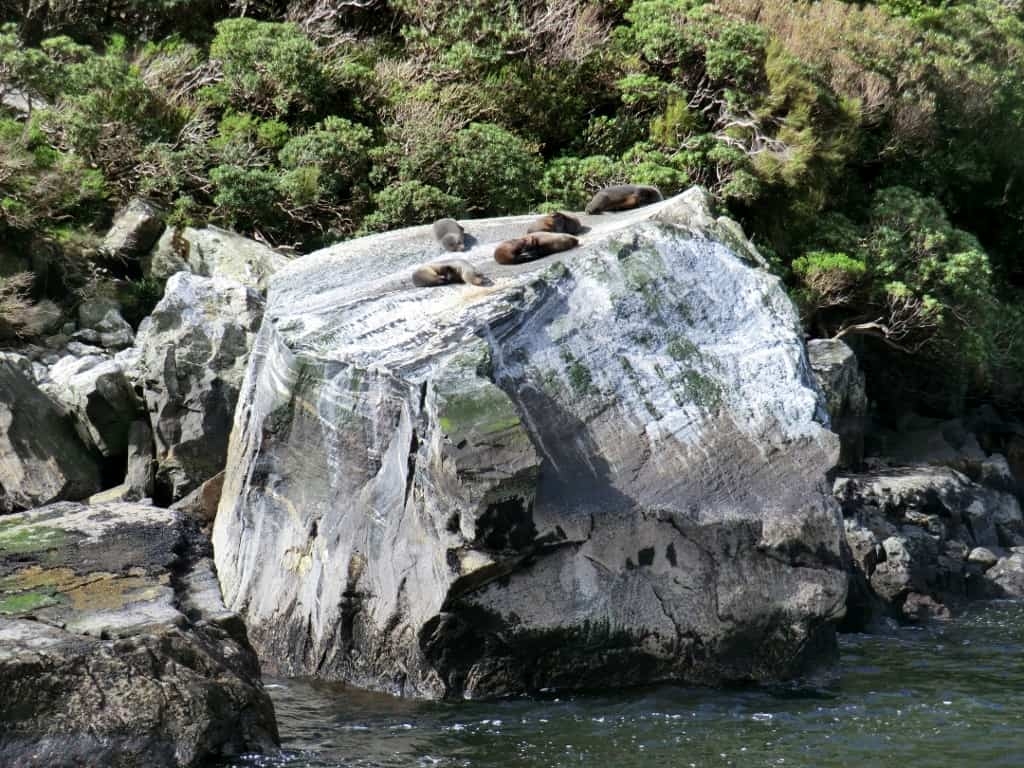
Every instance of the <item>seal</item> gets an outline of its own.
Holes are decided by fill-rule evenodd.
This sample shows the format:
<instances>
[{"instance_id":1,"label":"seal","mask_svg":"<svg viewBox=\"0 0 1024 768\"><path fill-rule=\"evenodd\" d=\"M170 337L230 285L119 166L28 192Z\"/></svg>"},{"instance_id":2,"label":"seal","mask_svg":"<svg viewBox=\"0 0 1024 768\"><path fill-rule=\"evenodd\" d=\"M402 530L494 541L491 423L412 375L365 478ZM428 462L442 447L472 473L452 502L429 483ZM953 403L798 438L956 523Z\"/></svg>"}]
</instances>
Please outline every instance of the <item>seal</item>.
<instances>
[{"instance_id":1,"label":"seal","mask_svg":"<svg viewBox=\"0 0 1024 768\"><path fill-rule=\"evenodd\" d=\"M527 231L528 233L539 232L544 232L567 233L571 235L578 235L582 230L582 225L578 219L568 214L559 211L543 216L531 224Z\"/></svg>"},{"instance_id":2,"label":"seal","mask_svg":"<svg viewBox=\"0 0 1024 768\"><path fill-rule=\"evenodd\" d=\"M652 186L625 184L605 187L595 194L584 210L589 214L597 214L609 211L622 211L644 206L661 201L663 197L658 189Z\"/></svg>"},{"instance_id":3,"label":"seal","mask_svg":"<svg viewBox=\"0 0 1024 768\"><path fill-rule=\"evenodd\" d=\"M464 229L458 222L450 218L446 218L435 221L432 226L434 236L445 250L452 251L460 251L464 250Z\"/></svg>"},{"instance_id":4,"label":"seal","mask_svg":"<svg viewBox=\"0 0 1024 768\"><path fill-rule=\"evenodd\" d=\"M452 259L429 263L418 268L413 272L412 279L413 284L419 287L430 287L458 283L464 283L476 285L486 285L488 281L469 262L463 259Z\"/></svg>"},{"instance_id":5,"label":"seal","mask_svg":"<svg viewBox=\"0 0 1024 768\"><path fill-rule=\"evenodd\" d=\"M528 262L555 253L567 250L578 246L579 242L577 238L567 234L547 232L535 232L520 238L505 241L499 244L495 250L494 257L498 263L507 265Z\"/></svg>"}]
</instances>

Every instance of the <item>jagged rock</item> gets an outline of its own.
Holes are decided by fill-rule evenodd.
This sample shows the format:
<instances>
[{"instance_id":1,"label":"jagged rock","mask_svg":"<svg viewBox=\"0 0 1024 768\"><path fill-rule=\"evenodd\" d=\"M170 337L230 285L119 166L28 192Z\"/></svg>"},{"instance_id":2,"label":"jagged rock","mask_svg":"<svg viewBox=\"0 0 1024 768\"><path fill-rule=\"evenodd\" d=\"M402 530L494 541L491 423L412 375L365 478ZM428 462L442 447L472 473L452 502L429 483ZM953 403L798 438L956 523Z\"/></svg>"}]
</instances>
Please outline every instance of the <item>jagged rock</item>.
<instances>
[{"instance_id":1,"label":"jagged rock","mask_svg":"<svg viewBox=\"0 0 1024 768\"><path fill-rule=\"evenodd\" d=\"M164 228L163 213L147 201L133 197L115 217L112 227L107 233L100 247L101 252L113 257L124 260L137 259L147 253L155 244Z\"/></svg>"},{"instance_id":2,"label":"jagged rock","mask_svg":"<svg viewBox=\"0 0 1024 768\"><path fill-rule=\"evenodd\" d=\"M938 520L949 530L949 535L973 546L1010 546L1023 532L1020 505L1012 495L978 485L959 472L945 467L916 466L891 469L837 478L833 490L848 517L863 508L878 509L891 520L908 520L928 528L929 521Z\"/></svg>"},{"instance_id":3,"label":"jagged rock","mask_svg":"<svg viewBox=\"0 0 1024 768\"><path fill-rule=\"evenodd\" d=\"M180 515L170 511L132 504L84 505L61 503L0 519L0 687L5 693L0 699L0 764L12 766L197 766L219 756L272 749L277 738L272 706L259 681L259 667L240 621L221 604L210 565L198 543L191 539Z\"/></svg>"},{"instance_id":4,"label":"jagged rock","mask_svg":"<svg viewBox=\"0 0 1024 768\"><path fill-rule=\"evenodd\" d=\"M130 347L134 342L134 334L130 325L125 321L120 312L120 307L116 302L106 299L98 299L82 303L79 308L79 324L81 329L71 335L76 342L97 346L103 349L118 350Z\"/></svg>"},{"instance_id":5,"label":"jagged rock","mask_svg":"<svg viewBox=\"0 0 1024 768\"><path fill-rule=\"evenodd\" d=\"M672 679L705 682L778 679L834 652L833 626L845 599L839 512L823 482L839 451L805 355L797 315L777 278L746 263L694 222L713 221L704 195L697 191L626 213L580 217L589 229L580 248L525 264L502 268L491 259L496 242L521 234L531 216L468 223L478 243L464 255L493 285L413 288L409 274L437 252L428 226L351 241L297 260L275 275L236 416L222 499L214 527L215 554L227 604L242 610L262 659L285 673L315 675L397 693L430 697L498 695L545 687L605 687Z\"/></svg>"},{"instance_id":6,"label":"jagged rock","mask_svg":"<svg viewBox=\"0 0 1024 768\"><path fill-rule=\"evenodd\" d=\"M153 497L154 471L156 460L153 431L147 419L138 419L132 422L129 432L127 462L125 484L128 489L128 499L135 500Z\"/></svg>"},{"instance_id":7,"label":"jagged rock","mask_svg":"<svg viewBox=\"0 0 1024 768\"><path fill-rule=\"evenodd\" d=\"M836 478L833 491L843 507L848 544L851 551L851 577L865 579L889 616L913 620L931 614L940 617L930 608L917 605L908 610L904 603L912 593L927 595L938 602L977 596L985 593L981 575L1000 545L1010 547L1024 536L1020 506L1013 495L971 482L965 475L946 467L914 466ZM858 594L854 610L865 616L863 604L872 600ZM882 541L882 554L871 562L873 541Z\"/></svg>"},{"instance_id":8,"label":"jagged rock","mask_svg":"<svg viewBox=\"0 0 1024 768\"><path fill-rule=\"evenodd\" d=\"M26 509L60 499L83 499L100 488L100 471L98 457L87 448L61 409L33 383L31 362L18 356L0 355L0 513Z\"/></svg>"},{"instance_id":9,"label":"jagged rock","mask_svg":"<svg viewBox=\"0 0 1024 768\"><path fill-rule=\"evenodd\" d=\"M127 455L131 425L141 411L141 403L120 366L106 355L90 355L83 357L66 356L48 369L48 381L40 387L55 401L61 404L72 417L77 431L85 442L95 447L104 458L123 458Z\"/></svg>"},{"instance_id":10,"label":"jagged rock","mask_svg":"<svg viewBox=\"0 0 1024 768\"><path fill-rule=\"evenodd\" d=\"M840 466L851 468L858 466L863 459L867 404L864 376L850 347L841 340L815 339L807 343L809 361L819 384L824 391L833 430L840 436Z\"/></svg>"},{"instance_id":11,"label":"jagged rock","mask_svg":"<svg viewBox=\"0 0 1024 768\"><path fill-rule=\"evenodd\" d=\"M289 262L287 257L260 243L233 232L210 226L202 229L189 228L168 230L144 262L144 269L147 275L164 280L179 271L188 271L201 276L227 278L265 293L270 276Z\"/></svg>"},{"instance_id":12,"label":"jagged rock","mask_svg":"<svg viewBox=\"0 0 1024 768\"><path fill-rule=\"evenodd\" d=\"M154 430L157 464L154 493L164 504L179 499L223 469L232 419L249 349L262 316L264 302L254 290L222 278L208 278L180 272L168 280L164 296L150 316L152 322L140 328L137 363L130 373L143 387Z\"/></svg>"},{"instance_id":13,"label":"jagged rock","mask_svg":"<svg viewBox=\"0 0 1024 768\"><path fill-rule=\"evenodd\" d=\"M179 510L188 515L195 520L206 530L214 521L222 493L224 478L224 472L219 473L173 505L172 508Z\"/></svg>"}]
</instances>

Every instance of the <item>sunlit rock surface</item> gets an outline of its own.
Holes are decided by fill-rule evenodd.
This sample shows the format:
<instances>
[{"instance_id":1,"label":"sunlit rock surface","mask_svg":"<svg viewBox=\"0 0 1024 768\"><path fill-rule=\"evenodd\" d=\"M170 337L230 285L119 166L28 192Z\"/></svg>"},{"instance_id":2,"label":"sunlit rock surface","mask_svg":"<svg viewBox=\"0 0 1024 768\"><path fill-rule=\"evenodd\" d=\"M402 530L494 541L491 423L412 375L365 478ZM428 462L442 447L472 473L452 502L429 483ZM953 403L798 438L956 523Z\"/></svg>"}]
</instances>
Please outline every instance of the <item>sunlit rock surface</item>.
<instances>
[{"instance_id":1,"label":"sunlit rock surface","mask_svg":"<svg viewBox=\"0 0 1024 768\"><path fill-rule=\"evenodd\" d=\"M501 267L491 259L496 242L522 234L533 216L463 222L475 245L465 254L494 284L413 288L412 269L439 254L427 226L347 242L299 259L273 276L265 315L240 394L213 541L226 604L243 615L264 663L290 674L313 675L406 695L433 697L500 695L548 687L583 688L682 680L705 683L775 679L795 674L833 651L832 621L842 610L847 586L840 559L841 517L824 479L839 453L807 361L795 312L777 279L756 266L761 259L733 222L712 217L698 189L656 205L624 213L580 217L589 228L580 248L516 267Z\"/></svg>"}]
</instances>

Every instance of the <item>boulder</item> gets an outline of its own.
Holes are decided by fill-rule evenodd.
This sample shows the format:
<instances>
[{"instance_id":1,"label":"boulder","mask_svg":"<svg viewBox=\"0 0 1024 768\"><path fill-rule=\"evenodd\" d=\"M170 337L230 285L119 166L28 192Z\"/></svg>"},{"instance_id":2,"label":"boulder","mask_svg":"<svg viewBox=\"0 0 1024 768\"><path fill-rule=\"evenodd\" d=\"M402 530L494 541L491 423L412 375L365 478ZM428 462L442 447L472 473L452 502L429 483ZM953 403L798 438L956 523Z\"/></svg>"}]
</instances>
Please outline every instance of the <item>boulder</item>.
<instances>
[{"instance_id":1,"label":"boulder","mask_svg":"<svg viewBox=\"0 0 1024 768\"><path fill-rule=\"evenodd\" d=\"M178 273L168 280L164 296L150 316L150 322L140 327L137 361L130 374L142 387L154 430L156 456L155 497L163 504L179 499L223 469L232 418L249 351L263 312L263 300L255 291L230 280Z\"/></svg>"},{"instance_id":2,"label":"boulder","mask_svg":"<svg viewBox=\"0 0 1024 768\"><path fill-rule=\"evenodd\" d=\"M41 391L32 380L32 362L18 356L0 355L0 514L30 508L61 499L83 499L100 488L100 458L86 447L62 409Z\"/></svg>"},{"instance_id":3,"label":"boulder","mask_svg":"<svg viewBox=\"0 0 1024 768\"><path fill-rule=\"evenodd\" d=\"M705 683L784 679L835 653L834 626L846 598L840 513L824 481L839 452L804 350L798 317L779 280L716 239L706 195L698 190L635 211L580 217L589 230L579 248L521 265L499 266L492 259L496 243L523 233L532 216L468 222L477 243L463 255L492 282L486 286L412 287L411 271L437 254L428 225L350 241L296 260L275 275L239 402L214 536L217 567L228 606L242 612L264 663L290 674L312 675L413 697L499 696L547 687L588 688L681 680Z\"/></svg>"},{"instance_id":4,"label":"boulder","mask_svg":"<svg viewBox=\"0 0 1024 768\"><path fill-rule=\"evenodd\" d=\"M824 392L833 430L840 436L840 467L856 468L863 460L865 428L867 413L867 400L864 378L852 349L842 340L815 339L807 342L808 357L818 383Z\"/></svg>"},{"instance_id":5,"label":"boulder","mask_svg":"<svg viewBox=\"0 0 1024 768\"><path fill-rule=\"evenodd\" d=\"M1024 553L1015 552L1005 557L1000 558L997 563L986 570L984 574L984 578L988 589L988 596L993 597L1020 598L1024 597Z\"/></svg>"},{"instance_id":6,"label":"boulder","mask_svg":"<svg viewBox=\"0 0 1024 768\"><path fill-rule=\"evenodd\" d=\"M223 607L210 564L180 515L168 510L130 504L83 505L60 503L0 519L0 687L5 693L0 699L0 764L12 766L198 766L215 757L273 749L277 738L272 704L260 684L258 663L238 618Z\"/></svg>"},{"instance_id":7,"label":"boulder","mask_svg":"<svg viewBox=\"0 0 1024 768\"><path fill-rule=\"evenodd\" d=\"M116 214L112 227L107 233L100 247L101 252L111 257L126 261L138 259L149 251L157 241L164 228L163 213L150 203L139 198L133 198Z\"/></svg>"},{"instance_id":8,"label":"boulder","mask_svg":"<svg viewBox=\"0 0 1024 768\"><path fill-rule=\"evenodd\" d=\"M79 322L80 330L72 334L72 338L77 342L112 350L120 350L131 346L134 341L134 334L131 327L120 313L120 305L110 299L96 299L82 304L79 308Z\"/></svg>"},{"instance_id":9,"label":"boulder","mask_svg":"<svg viewBox=\"0 0 1024 768\"><path fill-rule=\"evenodd\" d=\"M87 443L95 447L104 458L124 459L127 455L131 425L141 412L142 404L119 364L105 355L89 355L82 357L67 356L62 358L48 369L48 381L40 386L53 400L61 404L72 417L79 433Z\"/></svg>"},{"instance_id":10,"label":"boulder","mask_svg":"<svg viewBox=\"0 0 1024 768\"><path fill-rule=\"evenodd\" d=\"M154 249L146 258L143 265L146 275L158 279L165 279L180 271L188 271L201 276L227 278L265 293L270 276L289 262L287 257L260 243L233 232L210 226L203 228L168 229Z\"/></svg>"}]
</instances>

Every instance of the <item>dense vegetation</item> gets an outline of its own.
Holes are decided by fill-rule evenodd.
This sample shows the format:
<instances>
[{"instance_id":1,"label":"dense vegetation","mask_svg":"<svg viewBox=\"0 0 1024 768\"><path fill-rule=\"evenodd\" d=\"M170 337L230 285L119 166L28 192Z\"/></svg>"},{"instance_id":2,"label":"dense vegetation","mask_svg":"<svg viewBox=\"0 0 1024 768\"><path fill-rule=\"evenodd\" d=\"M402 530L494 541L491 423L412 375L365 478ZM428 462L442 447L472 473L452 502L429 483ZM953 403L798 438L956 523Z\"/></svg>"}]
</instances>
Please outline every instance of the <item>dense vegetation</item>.
<instances>
[{"instance_id":1,"label":"dense vegetation","mask_svg":"<svg viewBox=\"0 0 1024 768\"><path fill-rule=\"evenodd\" d=\"M139 193L163 205L175 223L213 222L305 251L344 237L429 221L440 215L481 216L559 208L580 210L596 188L614 182L654 183L668 195L700 183L742 224L790 285L812 336L842 336L858 347L879 405L952 413L981 398L1020 409L1024 368L1024 260L1018 256L1024 219L1024 13L1016 0L889 0L857 4L833 0L525 0L251 0L82 0L55 11L34 0L0 0L0 14L13 22L0 33L0 87L6 106L0 121L0 230L7 273L26 265L37 275L33 292L68 300L104 288L96 242L120 202Z\"/></svg>"}]
</instances>

